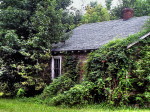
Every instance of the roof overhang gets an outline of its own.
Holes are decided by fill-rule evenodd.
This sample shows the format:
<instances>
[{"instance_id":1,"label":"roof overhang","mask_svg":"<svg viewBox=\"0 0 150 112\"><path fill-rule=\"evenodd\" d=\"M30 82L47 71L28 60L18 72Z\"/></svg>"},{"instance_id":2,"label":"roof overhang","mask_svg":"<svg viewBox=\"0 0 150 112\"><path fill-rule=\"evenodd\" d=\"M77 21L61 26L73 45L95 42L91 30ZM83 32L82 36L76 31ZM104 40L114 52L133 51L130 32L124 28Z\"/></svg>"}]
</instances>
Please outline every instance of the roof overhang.
<instances>
[{"instance_id":1,"label":"roof overhang","mask_svg":"<svg viewBox=\"0 0 150 112\"><path fill-rule=\"evenodd\" d=\"M140 42L140 40L142 40L148 37L149 35L150 37L150 32L144 35L145 36L140 37L138 41L135 42L128 45L127 48L128 49Z\"/></svg>"}]
</instances>

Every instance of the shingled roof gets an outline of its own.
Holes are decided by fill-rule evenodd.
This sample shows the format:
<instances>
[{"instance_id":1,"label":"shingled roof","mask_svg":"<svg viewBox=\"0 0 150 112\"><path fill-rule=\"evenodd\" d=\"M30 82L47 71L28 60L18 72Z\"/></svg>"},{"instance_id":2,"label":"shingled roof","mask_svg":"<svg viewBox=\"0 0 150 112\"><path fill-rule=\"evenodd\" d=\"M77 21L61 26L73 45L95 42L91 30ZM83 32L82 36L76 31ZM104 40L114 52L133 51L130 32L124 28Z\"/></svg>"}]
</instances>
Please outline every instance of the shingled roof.
<instances>
[{"instance_id":1,"label":"shingled roof","mask_svg":"<svg viewBox=\"0 0 150 112\"><path fill-rule=\"evenodd\" d=\"M72 35L65 43L61 43L57 44L57 48L56 46L52 51L64 51L81 50L88 50L97 49L102 45L103 45L116 38L123 38L128 37L128 36L136 33L142 30L144 23L148 20L149 16L144 16L140 17L134 17L128 20L124 21L122 19L109 21L100 22L96 23L84 24L74 29Z\"/></svg>"}]
</instances>

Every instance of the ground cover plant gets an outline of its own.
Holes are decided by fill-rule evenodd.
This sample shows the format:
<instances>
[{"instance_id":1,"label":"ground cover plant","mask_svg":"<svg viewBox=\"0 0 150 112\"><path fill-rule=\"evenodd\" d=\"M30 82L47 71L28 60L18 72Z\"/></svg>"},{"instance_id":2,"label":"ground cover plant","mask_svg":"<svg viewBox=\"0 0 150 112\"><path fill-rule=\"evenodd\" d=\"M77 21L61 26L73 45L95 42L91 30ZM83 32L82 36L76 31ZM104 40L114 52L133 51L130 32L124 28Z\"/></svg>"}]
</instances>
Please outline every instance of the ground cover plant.
<instances>
[{"instance_id":1,"label":"ground cover plant","mask_svg":"<svg viewBox=\"0 0 150 112\"><path fill-rule=\"evenodd\" d=\"M149 112L149 109L143 109L128 107L116 107L106 106L106 104L100 105L89 105L82 107L67 108L61 107L57 107L49 106L41 104L37 104L36 102L28 102L30 101L29 99L25 101L26 100L20 99L0 99L0 112Z\"/></svg>"}]
</instances>

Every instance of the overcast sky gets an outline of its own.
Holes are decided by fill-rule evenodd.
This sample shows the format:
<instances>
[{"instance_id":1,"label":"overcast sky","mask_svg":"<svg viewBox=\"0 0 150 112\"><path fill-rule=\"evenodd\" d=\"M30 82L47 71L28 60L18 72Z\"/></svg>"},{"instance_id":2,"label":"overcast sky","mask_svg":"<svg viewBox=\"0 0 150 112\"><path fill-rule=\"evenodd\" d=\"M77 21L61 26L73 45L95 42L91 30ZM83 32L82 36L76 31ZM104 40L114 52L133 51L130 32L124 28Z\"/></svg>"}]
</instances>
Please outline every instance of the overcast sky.
<instances>
[{"instance_id":1,"label":"overcast sky","mask_svg":"<svg viewBox=\"0 0 150 112\"><path fill-rule=\"evenodd\" d=\"M105 6L105 0L72 0L73 2L72 6L76 7L77 9L81 9L81 6L84 2L84 5L86 5L90 3L92 1L96 1L104 6ZM118 4L119 0L113 0L112 5L112 6L116 6Z\"/></svg>"}]
</instances>

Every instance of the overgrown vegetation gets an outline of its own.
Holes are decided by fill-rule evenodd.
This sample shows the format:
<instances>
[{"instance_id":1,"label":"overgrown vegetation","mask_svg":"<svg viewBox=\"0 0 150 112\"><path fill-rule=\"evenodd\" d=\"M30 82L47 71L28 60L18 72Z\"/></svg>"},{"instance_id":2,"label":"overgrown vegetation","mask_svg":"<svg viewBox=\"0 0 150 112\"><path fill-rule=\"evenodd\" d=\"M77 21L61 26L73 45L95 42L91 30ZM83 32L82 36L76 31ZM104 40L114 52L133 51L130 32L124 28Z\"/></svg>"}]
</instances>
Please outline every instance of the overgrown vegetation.
<instances>
[{"instance_id":1,"label":"overgrown vegetation","mask_svg":"<svg viewBox=\"0 0 150 112\"><path fill-rule=\"evenodd\" d=\"M91 4L86 7L86 12L82 18L82 21L81 21L83 24L88 23L92 23L106 21L110 20L110 14L109 14L107 9L102 6L101 4L97 4L96 2L96 4L92 4L92 1Z\"/></svg>"},{"instance_id":2,"label":"overgrown vegetation","mask_svg":"<svg viewBox=\"0 0 150 112\"><path fill-rule=\"evenodd\" d=\"M137 17L144 16L148 16L150 11L150 7L149 9L150 5L150 1L148 0L122 0L122 3L117 6L114 8L110 10L111 14L111 19L118 19L122 18L122 10L125 8L133 8L134 12L134 16Z\"/></svg>"},{"instance_id":3,"label":"overgrown vegetation","mask_svg":"<svg viewBox=\"0 0 150 112\"><path fill-rule=\"evenodd\" d=\"M128 39L115 41L108 44L104 46L97 51L93 53L91 53L88 61L87 68L86 66L87 70L86 77L85 75L86 80L93 82L97 85L98 94L103 96L104 100L111 104L120 105L124 104L126 105L131 104L135 104L144 105L148 104L149 91L148 87L150 68L149 70L150 62L148 58L150 58L149 52L150 54L149 48L150 38L146 39L145 40L140 42L137 47L136 45L129 49L126 48L127 46L131 41L131 39L136 38L139 36L143 36L141 35L136 35L135 37L133 36L129 37ZM101 98L98 99L101 101Z\"/></svg>"},{"instance_id":4,"label":"overgrown vegetation","mask_svg":"<svg viewBox=\"0 0 150 112\"><path fill-rule=\"evenodd\" d=\"M139 40L139 38L148 32L149 32L148 25L149 27L149 22L147 25L147 29L144 30L134 35L132 35L125 39L118 39L110 42L94 52L89 54L87 65L86 63L85 70L84 81L80 84L75 85L69 89L61 93L60 93L53 97L49 96L46 97L50 99L45 102L50 105L65 105L72 106L82 104L86 104L106 102L111 105L129 105L148 106L149 102L150 93L149 92L149 86L148 81L149 83L150 67L149 69L150 63L150 38L148 37L143 40ZM128 45L135 41L139 41L137 44L128 49L127 48Z\"/></svg>"},{"instance_id":5,"label":"overgrown vegetation","mask_svg":"<svg viewBox=\"0 0 150 112\"><path fill-rule=\"evenodd\" d=\"M40 98L46 100L43 102L49 103L50 99L54 97L56 100L55 96L56 96L65 92L66 91L68 91L72 86L73 88L75 84L79 83L79 75L77 69L78 71L78 60L76 56L74 56L67 54L64 59L63 63L64 73L63 75L53 80L53 82L48 86L44 89L43 93L40 97Z\"/></svg>"},{"instance_id":6,"label":"overgrown vegetation","mask_svg":"<svg viewBox=\"0 0 150 112\"><path fill-rule=\"evenodd\" d=\"M7 97L7 96L11 97L16 95L19 96L25 95L26 96L33 96L42 92L46 84L50 82L50 80L49 72L50 74L49 65L51 53L51 48L52 44L65 40L62 35L66 32L68 28L67 29L66 23L63 22L62 11L72 2L69 0L43 0L45 1L37 0L0 0L0 11L1 9L0 16L0 53L1 51L0 58L0 96Z\"/></svg>"},{"instance_id":7,"label":"overgrown vegetation","mask_svg":"<svg viewBox=\"0 0 150 112\"><path fill-rule=\"evenodd\" d=\"M49 72L50 74L49 65L51 54L51 48L53 43L57 43L61 41L65 41L71 35L69 31L79 24L82 23L90 23L110 20L110 15L107 11L110 10L111 4L110 0L107 0L107 6L108 10L99 5L96 2L87 7L87 11L83 18L77 10L75 15L71 14L65 10L67 6L71 4L71 0L47 0L43 1L39 0L0 0L0 40L0 97L11 97L15 96L19 97L28 96L34 96L41 93L44 90L39 100L50 105L65 105L72 106L82 104L89 104L105 102L112 105L127 105L132 104L140 106L146 106L149 102L150 96L148 83L150 80L150 59L150 38L148 37L129 49L126 46L135 41L140 37L149 31L150 26L148 22L146 30L135 35L130 36L126 39L113 41L102 47L89 55L87 64L85 67L85 72L82 84L79 83L79 65L78 60L70 55L66 56L64 67L64 74L60 77L56 79L48 86L45 84L50 82ZM135 16L149 15L149 1L147 0L141 2L140 0L123 0L123 4L114 9L112 15L113 15L112 19L120 17L123 8L128 7L134 8L135 12Z\"/></svg>"},{"instance_id":8,"label":"overgrown vegetation","mask_svg":"<svg viewBox=\"0 0 150 112\"><path fill-rule=\"evenodd\" d=\"M47 104L58 106L59 105L64 105L73 106L81 104L92 104L94 102L94 98L97 98L95 97L94 97L96 93L96 91L94 91L95 87L94 83L86 81L83 82L83 83L76 85L68 90L68 91L63 92L63 94L59 94L48 101Z\"/></svg>"}]
</instances>

